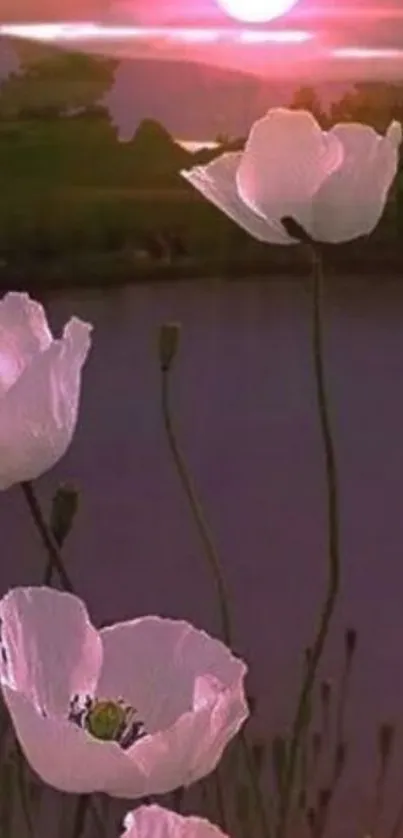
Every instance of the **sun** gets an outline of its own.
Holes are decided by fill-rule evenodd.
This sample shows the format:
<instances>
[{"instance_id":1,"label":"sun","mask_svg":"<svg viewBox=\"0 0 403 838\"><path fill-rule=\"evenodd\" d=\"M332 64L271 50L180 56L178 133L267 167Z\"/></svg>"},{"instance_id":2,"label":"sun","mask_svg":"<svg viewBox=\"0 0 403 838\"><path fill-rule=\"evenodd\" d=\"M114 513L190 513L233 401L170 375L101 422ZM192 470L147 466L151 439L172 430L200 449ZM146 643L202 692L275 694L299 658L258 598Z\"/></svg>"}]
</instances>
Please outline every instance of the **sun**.
<instances>
[{"instance_id":1,"label":"sun","mask_svg":"<svg viewBox=\"0 0 403 838\"><path fill-rule=\"evenodd\" d=\"M295 6L298 0L217 0L218 4L224 12L233 18L242 22L255 23L262 23L267 22L288 12Z\"/></svg>"}]
</instances>

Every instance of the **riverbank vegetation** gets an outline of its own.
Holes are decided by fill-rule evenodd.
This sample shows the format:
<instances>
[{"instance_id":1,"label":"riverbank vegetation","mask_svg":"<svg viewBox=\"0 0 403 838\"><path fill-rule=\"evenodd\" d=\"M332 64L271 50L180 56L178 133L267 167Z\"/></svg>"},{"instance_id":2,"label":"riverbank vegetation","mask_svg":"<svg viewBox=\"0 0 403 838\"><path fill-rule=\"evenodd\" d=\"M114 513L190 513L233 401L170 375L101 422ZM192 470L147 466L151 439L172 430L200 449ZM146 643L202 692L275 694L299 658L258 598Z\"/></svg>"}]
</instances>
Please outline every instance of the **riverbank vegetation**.
<instances>
[{"instance_id":1,"label":"riverbank vegetation","mask_svg":"<svg viewBox=\"0 0 403 838\"><path fill-rule=\"evenodd\" d=\"M253 274L265 275L301 271L301 255L294 249L273 247L257 243L194 191L179 175L180 169L207 161L228 148L242 148L243 138L220 138L220 145L193 154L174 141L166 129L152 119L143 119L131 141L121 143L101 99L112 83L115 61L46 49L39 61L27 64L25 71L10 76L0 89L0 150L2 187L0 194L0 284L15 287L28 282L50 285L91 284L159 278L217 275L230 278ZM362 120L383 131L392 119L403 119L403 84L358 84L326 112L313 88L297 89L291 107L308 107L325 128L337 121ZM344 271L403 269L403 249L399 246L403 231L403 168L398 178L382 222L364 249L359 243L327 250L328 263Z\"/></svg>"}]
</instances>

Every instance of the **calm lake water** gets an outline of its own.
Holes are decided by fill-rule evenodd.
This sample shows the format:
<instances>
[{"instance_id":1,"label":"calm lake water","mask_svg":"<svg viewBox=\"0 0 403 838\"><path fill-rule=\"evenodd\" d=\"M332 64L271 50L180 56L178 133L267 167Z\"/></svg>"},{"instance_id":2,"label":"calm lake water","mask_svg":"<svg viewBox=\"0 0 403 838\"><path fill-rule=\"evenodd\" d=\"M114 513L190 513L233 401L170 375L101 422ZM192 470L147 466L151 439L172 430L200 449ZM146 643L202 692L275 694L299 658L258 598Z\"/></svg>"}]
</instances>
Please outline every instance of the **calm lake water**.
<instances>
[{"instance_id":1,"label":"calm lake water","mask_svg":"<svg viewBox=\"0 0 403 838\"><path fill-rule=\"evenodd\" d=\"M157 341L159 325L170 318L182 322L182 341L172 380L177 424L183 445L215 536L230 592L239 650L251 664L250 689L258 700L257 728L269 737L283 728L293 711L303 649L310 643L325 580L326 518L323 453L316 406L310 343L310 294L308 284L284 279L267 283L254 281L153 285L99 292L65 293L45 302L57 330L73 313L94 323L94 345L85 372L79 423L73 444L61 464L36 484L42 500L47 505L60 480L76 480L82 491L81 511L65 551L69 570L95 621L106 622L152 613L185 618L214 633L220 629L211 579L168 451L161 418ZM349 834L357 813L364 811L376 772L376 728L381 721L394 720L400 730L403 718L403 282L386 278L369 281L353 278L332 283L326 293L326 364L340 477L343 568L341 596L321 674L335 679L340 671L345 626L354 626L358 632L357 660L347 721L350 763L340 790L342 835ZM18 488L1 496L0 521L2 536L1 593L14 584L41 582L43 562L40 546ZM403 736L394 763L389 812L403 794Z\"/></svg>"}]
</instances>

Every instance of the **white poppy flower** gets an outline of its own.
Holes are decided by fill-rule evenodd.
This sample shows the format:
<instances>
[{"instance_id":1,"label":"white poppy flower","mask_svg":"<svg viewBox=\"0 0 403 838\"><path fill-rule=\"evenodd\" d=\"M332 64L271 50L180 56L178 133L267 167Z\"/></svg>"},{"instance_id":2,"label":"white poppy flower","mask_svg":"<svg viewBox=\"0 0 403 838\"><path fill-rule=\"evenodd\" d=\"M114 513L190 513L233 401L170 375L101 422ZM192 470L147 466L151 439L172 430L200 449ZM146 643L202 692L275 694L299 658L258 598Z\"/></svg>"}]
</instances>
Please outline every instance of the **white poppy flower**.
<instances>
[{"instance_id":1,"label":"white poppy flower","mask_svg":"<svg viewBox=\"0 0 403 838\"><path fill-rule=\"evenodd\" d=\"M119 838L225 838L225 834L217 827L204 818L190 816L186 817L154 804L147 806L142 806L126 815L124 821L125 830Z\"/></svg>"},{"instance_id":2,"label":"white poppy flower","mask_svg":"<svg viewBox=\"0 0 403 838\"><path fill-rule=\"evenodd\" d=\"M63 337L59 341L52 338L43 307L24 293L8 293L0 302L0 489L6 489L18 482L34 479L52 467L65 453L71 441L76 425L79 403L81 371L89 350L91 326L74 317L65 326Z\"/></svg>"},{"instance_id":3,"label":"white poppy flower","mask_svg":"<svg viewBox=\"0 0 403 838\"><path fill-rule=\"evenodd\" d=\"M327 132L323 132L310 112L275 108L252 126L244 151L226 153L204 166L198 166L180 173L209 200L258 240L275 244L296 244L297 240L288 235L281 222L281 218L290 217L296 220L315 241L337 243L351 240L370 233L377 225L383 213L388 193L397 171L399 147L402 139L402 127L397 121L392 122L385 136L380 136L371 126L355 123L338 124Z\"/></svg>"},{"instance_id":4,"label":"white poppy flower","mask_svg":"<svg viewBox=\"0 0 403 838\"><path fill-rule=\"evenodd\" d=\"M239 730L248 714L243 684L247 666L224 645L183 621L148 616L95 630L82 601L74 595L42 587L19 587L11 590L0 602L1 637L0 684L21 746L30 765L45 782L62 791L77 793L103 791L112 796L132 798L165 792L189 785L212 771L219 761L227 743Z\"/></svg>"}]
</instances>

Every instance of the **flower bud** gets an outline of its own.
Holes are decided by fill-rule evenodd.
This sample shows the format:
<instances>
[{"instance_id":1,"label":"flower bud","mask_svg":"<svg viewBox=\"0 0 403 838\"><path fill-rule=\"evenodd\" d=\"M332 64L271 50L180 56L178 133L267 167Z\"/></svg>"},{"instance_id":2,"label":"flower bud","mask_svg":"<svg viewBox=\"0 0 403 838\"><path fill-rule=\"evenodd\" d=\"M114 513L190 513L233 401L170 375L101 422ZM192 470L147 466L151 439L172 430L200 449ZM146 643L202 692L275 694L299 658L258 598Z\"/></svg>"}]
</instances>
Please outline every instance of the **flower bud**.
<instances>
[{"instance_id":1,"label":"flower bud","mask_svg":"<svg viewBox=\"0 0 403 838\"><path fill-rule=\"evenodd\" d=\"M337 746L335 757L334 770L335 775L335 779L338 780L342 773L345 765L347 753L346 745L344 742L340 742Z\"/></svg>"},{"instance_id":2,"label":"flower bud","mask_svg":"<svg viewBox=\"0 0 403 838\"><path fill-rule=\"evenodd\" d=\"M168 371L176 355L179 346L180 332L181 327L179 323L174 322L170 322L162 325L159 332L159 354L161 369L164 373Z\"/></svg>"},{"instance_id":3,"label":"flower bud","mask_svg":"<svg viewBox=\"0 0 403 838\"><path fill-rule=\"evenodd\" d=\"M78 509L79 494L77 489L73 485L64 484L59 487L53 499L50 520L50 528L54 538L59 547L61 547L73 526L74 519Z\"/></svg>"},{"instance_id":4,"label":"flower bud","mask_svg":"<svg viewBox=\"0 0 403 838\"><path fill-rule=\"evenodd\" d=\"M355 652L356 648L357 640L357 633L355 629L350 628L345 631L345 644L346 656L350 661L353 656Z\"/></svg>"},{"instance_id":5,"label":"flower bud","mask_svg":"<svg viewBox=\"0 0 403 838\"><path fill-rule=\"evenodd\" d=\"M394 725L390 723L384 723L380 725L378 736L378 745L381 762L385 765L388 761L390 757L396 731Z\"/></svg>"}]
</instances>

